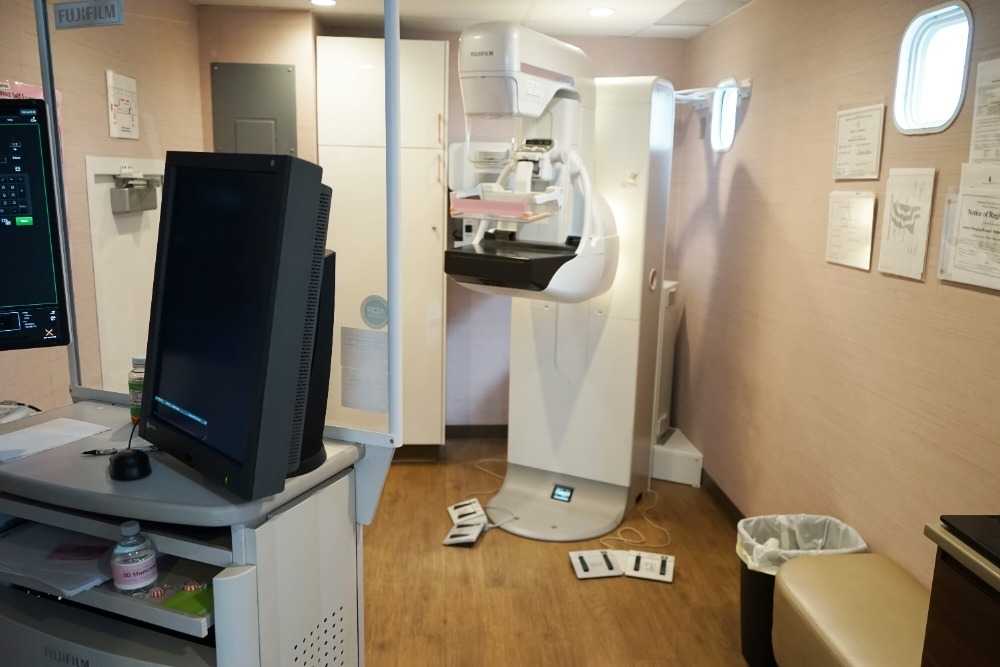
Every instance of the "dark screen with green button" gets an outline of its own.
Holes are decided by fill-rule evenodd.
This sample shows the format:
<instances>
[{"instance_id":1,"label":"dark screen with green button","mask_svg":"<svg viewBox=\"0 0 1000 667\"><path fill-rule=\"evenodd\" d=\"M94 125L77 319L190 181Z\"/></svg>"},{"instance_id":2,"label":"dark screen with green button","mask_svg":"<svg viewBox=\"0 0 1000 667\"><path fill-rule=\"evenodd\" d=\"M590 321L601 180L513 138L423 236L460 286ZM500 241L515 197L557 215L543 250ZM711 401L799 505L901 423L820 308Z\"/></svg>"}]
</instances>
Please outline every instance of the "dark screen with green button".
<instances>
[{"instance_id":1,"label":"dark screen with green button","mask_svg":"<svg viewBox=\"0 0 1000 667\"><path fill-rule=\"evenodd\" d=\"M52 208L51 158L43 103L36 100L0 100L0 350L63 344L67 342L58 241L58 233Z\"/></svg>"}]
</instances>

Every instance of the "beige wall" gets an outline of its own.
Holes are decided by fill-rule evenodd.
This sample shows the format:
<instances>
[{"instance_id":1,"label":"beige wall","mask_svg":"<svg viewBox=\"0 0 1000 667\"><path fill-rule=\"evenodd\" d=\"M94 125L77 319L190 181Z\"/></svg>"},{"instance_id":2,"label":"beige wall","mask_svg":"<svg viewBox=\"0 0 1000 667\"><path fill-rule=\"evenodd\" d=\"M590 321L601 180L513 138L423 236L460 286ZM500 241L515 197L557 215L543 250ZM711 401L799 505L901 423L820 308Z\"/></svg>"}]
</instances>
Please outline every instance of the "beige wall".
<instances>
[{"instance_id":1,"label":"beige wall","mask_svg":"<svg viewBox=\"0 0 1000 667\"><path fill-rule=\"evenodd\" d=\"M672 230L672 250L686 305L678 354L677 422L705 454L707 469L745 514L816 512L837 515L858 528L876 551L884 552L929 582L934 549L920 531L942 513L997 513L1000 509L1000 294L943 284L936 277L944 192L956 186L969 149L972 91L954 125L942 134L905 137L895 130L888 115L880 182L835 183L831 178L835 114L839 109L876 103L891 105L899 42L909 20L934 0L806 2L799 0L756 0L745 9L690 42L687 80L705 86L729 76L753 78L753 94L731 153L714 157L687 111L680 115L681 148L674 164L674 205L682 209ZM938 173L926 281L917 282L833 266L824 262L827 196L834 189L871 190L883 201L889 167L937 167ZM976 19L973 62L1000 56L1000 2L969 0Z\"/></svg>"},{"instance_id":2,"label":"beige wall","mask_svg":"<svg viewBox=\"0 0 1000 667\"><path fill-rule=\"evenodd\" d=\"M211 78L209 67L210 62L224 62L295 65L296 78L296 101L298 156L314 163L318 160L316 117L315 38L315 22L310 11L258 10L238 7L208 6L198 6L200 56L202 120L207 147L212 148Z\"/></svg>"},{"instance_id":3,"label":"beige wall","mask_svg":"<svg viewBox=\"0 0 1000 667\"><path fill-rule=\"evenodd\" d=\"M197 30L195 9L185 0L130 0L126 3L125 26L52 32L52 45L56 85L62 95L62 128L65 181L80 344L85 384L100 386L100 365L85 172L85 155L161 158L166 149L199 150L203 147L197 62ZM46 409L68 402L68 374L65 348L0 353L0 398L28 401ZM33 3L29 0L2 0L3 46L0 50L0 78L40 83ZM135 141L108 138L105 71L109 68L138 79L141 140Z\"/></svg>"}]
</instances>

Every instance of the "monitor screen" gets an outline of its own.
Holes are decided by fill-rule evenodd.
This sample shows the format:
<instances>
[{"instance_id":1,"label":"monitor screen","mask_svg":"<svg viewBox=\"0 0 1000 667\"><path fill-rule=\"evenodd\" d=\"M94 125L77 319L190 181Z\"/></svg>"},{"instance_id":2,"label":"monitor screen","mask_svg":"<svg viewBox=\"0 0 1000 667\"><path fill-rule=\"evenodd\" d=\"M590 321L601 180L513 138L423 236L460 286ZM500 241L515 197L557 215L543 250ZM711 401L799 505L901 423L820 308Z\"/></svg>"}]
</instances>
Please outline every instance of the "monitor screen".
<instances>
[{"instance_id":1,"label":"monitor screen","mask_svg":"<svg viewBox=\"0 0 1000 667\"><path fill-rule=\"evenodd\" d=\"M0 100L0 350L18 349L68 344L68 337L57 219L55 212L51 160L44 101L36 100Z\"/></svg>"},{"instance_id":2,"label":"monitor screen","mask_svg":"<svg viewBox=\"0 0 1000 667\"><path fill-rule=\"evenodd\" d=\"M159 370L153 390L152 414L237 463L245 463L256 428L261 388L260 377L266 372L268 331L262 323L269 321L277 261L273 248L280 243L280 228L275 222L283 196L284 180L282 174L205 168L187 168L174 171L171 207L172 224L165 251L167 258L183 258L183 262L167 262L163 283L169 286L162 298L159 326Z\"/></svg>"}]
</instances>

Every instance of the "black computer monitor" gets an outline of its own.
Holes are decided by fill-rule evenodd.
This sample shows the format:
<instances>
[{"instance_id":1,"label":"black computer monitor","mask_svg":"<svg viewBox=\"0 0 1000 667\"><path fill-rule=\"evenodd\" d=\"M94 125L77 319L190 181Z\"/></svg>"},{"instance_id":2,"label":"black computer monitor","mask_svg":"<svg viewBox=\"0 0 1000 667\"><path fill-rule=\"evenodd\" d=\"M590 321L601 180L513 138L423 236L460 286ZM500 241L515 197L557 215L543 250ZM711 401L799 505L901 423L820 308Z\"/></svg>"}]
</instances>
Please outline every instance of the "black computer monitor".
<instances>
[{"instance_id":1,"label":"black computer monitor","mask_svg":"<svg viewBox=\"0 0 1000 667\"><path fill-rule=\"evenodd\" d=\"M141 436L247 500L282 491L286 475L299 466L309 387L331 191L321 184L321 168L290 156L167 152L153 289L140 429Z\"/></svg>"},{"instance_id":2,"label":"black computer monitor","mask_svg":"<svg viewBox=\"0 0 1000 667\"><path fill-rule=\"evenodd\" d=\"M67 345L69 341L65 293L53 181L52 160L44 101L29 99L0 99L0 350L8 350Z\"/></svg>"}]
</instances>

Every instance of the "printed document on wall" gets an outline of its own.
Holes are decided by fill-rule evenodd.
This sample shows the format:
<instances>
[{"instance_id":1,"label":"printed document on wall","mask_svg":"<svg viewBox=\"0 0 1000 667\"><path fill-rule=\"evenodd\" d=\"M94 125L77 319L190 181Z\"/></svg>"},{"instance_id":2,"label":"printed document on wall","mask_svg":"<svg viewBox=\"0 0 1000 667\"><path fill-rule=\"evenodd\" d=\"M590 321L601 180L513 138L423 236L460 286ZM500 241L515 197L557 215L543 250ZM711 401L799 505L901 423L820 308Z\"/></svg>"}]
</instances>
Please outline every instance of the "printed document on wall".
<instances>
[{"instance_id":1,"label":"printed document on wall","mask_svg":"<svg viewBox=\"0 0 1000 667\"><path fill-rule=\"evenodd\" d=\"M829 200L826 261L868 271L871 265L872 243L876 194L868 192L835 191L830 193Z\"/></svg>"},{"instance_id":2,"label":"printed document on wall","mask_svg":"<svg viewBox=\"0 0 1000 667\"><path fill-rule=\"evenodd\" d=\"M111 138L139 139L139 123L137 83L136 79L119 74L111 70L106 70L107 92L109 115L109 129Z\"/></svg>"},{"instance_id":3,"label":"printed document on wall","mask_svg":"<svg viewBox=\"0 0 1000 667\"><path fill-rule=\"evenodd\" d=\"M939 256L938 276L942 279L948 280L951 272L951 263L954 257L954 245L956 237L959 214L959 204L960 198L957 189L953 188L946 194L941 237L941 246Z\"/></svg>"},{"instance_id":4,"label":"printed document on wall","mask_svg":"<svg viewBox=\"0 0 1000 667\"><path fill-rule=\"evenodd\" d=\"M989 163L1000 163L1000 58L995 60L980 62L977 68L977 74L972 136L970 150L970 162L974 164Z\"/></svg>"},{"instance_id":5,"label":"printed document on wall","mask_svg":"<svg viewBox=\"0 0 1000 667\"><path fill-rule=\"evenodd\" d=\"M993 289L1000 290L1000 165L979 165L965 164L963 168L956 220L949 231L950 237L947 243L942 243L942 249L950 252L950 256L941 262L945 270L944 279Z\"/></svg>"},{"instance_id":6,"label":"printed document on wall","mask_svg":"<svg viewBox=\"0 0 1000 667\"><path fill-rule=\"evenodd\" d=\"M919 280L923 278L929 234L935 175L935 169L890 169L884 206L878 271Z\"/></svg>"},{"instance_id":7,"label":"printed document on wall","mask_svg":"<svg viewBox=\"0 0 1000 667\"><path fill-rule=\"evenodd\" d=\"M833 174L835 180L875 180L879 178L885 108L883 104L840 111L837 116L835 159Z\"/></svg>"}]
</instances>

